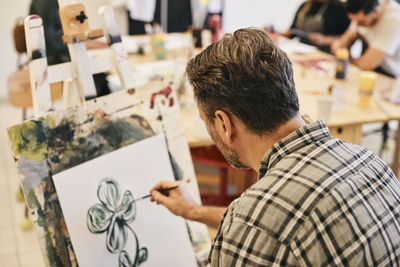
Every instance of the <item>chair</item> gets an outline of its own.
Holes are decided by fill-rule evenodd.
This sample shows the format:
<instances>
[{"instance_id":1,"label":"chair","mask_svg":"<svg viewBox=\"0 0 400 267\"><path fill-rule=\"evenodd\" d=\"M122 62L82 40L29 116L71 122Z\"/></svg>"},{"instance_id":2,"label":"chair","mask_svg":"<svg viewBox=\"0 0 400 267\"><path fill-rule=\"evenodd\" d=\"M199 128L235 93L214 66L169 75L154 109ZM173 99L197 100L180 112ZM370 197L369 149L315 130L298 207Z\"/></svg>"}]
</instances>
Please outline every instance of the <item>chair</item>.
<instances>
[{"instance_id":1,"label":"chair","mask_svg":"<svg viewBox=\"0 0 400 267\"><path fill-rule=\"evenodd\" d=\"M8 97L9 101L13 106L18 108L22 108L23 113L22 120L26 120L26 110L33 107L32 96L29 74L29 68L24 68L16 71L9 75L7 81L8 93ZM52 101L56 101L62 97L62 93L63 83L59 82L50 85Z\"/></svg>"}]
</instances>

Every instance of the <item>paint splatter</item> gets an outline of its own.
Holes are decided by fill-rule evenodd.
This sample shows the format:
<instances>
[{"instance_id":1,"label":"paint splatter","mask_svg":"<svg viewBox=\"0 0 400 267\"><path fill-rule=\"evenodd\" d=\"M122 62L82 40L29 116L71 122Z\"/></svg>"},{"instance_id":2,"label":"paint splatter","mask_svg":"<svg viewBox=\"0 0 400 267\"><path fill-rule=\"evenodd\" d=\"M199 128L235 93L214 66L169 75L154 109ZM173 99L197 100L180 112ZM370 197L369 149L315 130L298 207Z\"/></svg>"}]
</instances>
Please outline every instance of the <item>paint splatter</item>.
<instances>
[{"instance_id":1,"label":"paint splatter","mask_svg":"<svg viewBox=\"0 0 400 267\"><path fill-rule=\"evenodd\" d=\"M153 109L155 104L155 100L157 96L163 96L168 99L171 93L172 93L172 89L170 85L168 85L168 86L161 90L157 92L152 94L150 100L150 108ZM165 105L165 101L163 100L164 101L163 105Z\"/></svg>"}]
</instances>

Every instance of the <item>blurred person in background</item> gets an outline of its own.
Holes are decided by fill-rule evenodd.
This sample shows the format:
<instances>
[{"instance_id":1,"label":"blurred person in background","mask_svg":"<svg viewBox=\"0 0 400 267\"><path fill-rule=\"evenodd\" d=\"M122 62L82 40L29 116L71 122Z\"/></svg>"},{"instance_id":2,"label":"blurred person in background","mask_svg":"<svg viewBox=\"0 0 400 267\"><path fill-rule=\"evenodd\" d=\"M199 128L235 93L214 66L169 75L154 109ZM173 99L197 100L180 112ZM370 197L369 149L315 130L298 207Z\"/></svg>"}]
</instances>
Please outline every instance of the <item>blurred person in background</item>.
<instances>
[{"instance_id":1,"label":"blurred person in background","mask_svg":"<svg viewBox=\"0 0 400 267\"><path fill-rule=\"evenodd\" d=\"M352 26L338 39L332 45L333 52L339 48L350 47L358 37L362 37L368 47L358 59L352 59L352 63L356 65L361 69L375 71L385 74L392 77L400 77L400 4L392 0L381 3L377 0L347 0L347 8L348 16L352 22Z\"/></svg>"},{"instance_id":2,"label":"blurred person in background","mask_svg":"<svg viewBox=\"0 0 400 267\"><path fill-rule=\"evenodd\" d=\"M289 37L299 37L302 42L314 45L325 51L329 51L331 44L345 32L349 25L350 21L347 16L344 4L338 0L308 0L301 5L297 11L292 24L289 30L283 33L284 36Z\"/></svg>"},{"instance_id":3,"label":"blurred person in background","mask_svg":"<svg viewBox=\"0 0 400 267\"><path fill-rule=\"evenodd\" d=\"M167 5L162 5L160 0L128 0L128 6L129 34L133 35L151 33L154 29L152 28L155 24L162 25L162 16L163 12L162 8L167 7L167 32L186 32L192 24L191 0L168 0Z\"/></svg>"}]
</instances>

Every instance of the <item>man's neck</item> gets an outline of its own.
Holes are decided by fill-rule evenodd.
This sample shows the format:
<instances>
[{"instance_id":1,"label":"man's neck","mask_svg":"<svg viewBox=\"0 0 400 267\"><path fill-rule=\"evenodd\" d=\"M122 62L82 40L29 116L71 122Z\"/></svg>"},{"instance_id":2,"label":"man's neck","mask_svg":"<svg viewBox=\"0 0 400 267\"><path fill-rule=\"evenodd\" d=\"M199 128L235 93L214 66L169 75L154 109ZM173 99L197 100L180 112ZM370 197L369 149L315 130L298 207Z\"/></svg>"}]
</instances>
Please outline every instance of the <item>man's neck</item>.
<instances>
[{"instance_id":1,"label":"man's neck","mask_svg":"<svg viewBox=\"0 0 400 267\"><path fill-rule=\"evenodd\" d=\"M287 122L280 126L277 130L270 134L263 136L253 134L249 134L242 143L243 144L240 149L243 151L243 159L241 159L248 167L252 169L258 173L260 166L262 160L266 152L276 143L293 132L306 125L306 124L300 115L298 115Z\"/></svg>"}]
</instances>

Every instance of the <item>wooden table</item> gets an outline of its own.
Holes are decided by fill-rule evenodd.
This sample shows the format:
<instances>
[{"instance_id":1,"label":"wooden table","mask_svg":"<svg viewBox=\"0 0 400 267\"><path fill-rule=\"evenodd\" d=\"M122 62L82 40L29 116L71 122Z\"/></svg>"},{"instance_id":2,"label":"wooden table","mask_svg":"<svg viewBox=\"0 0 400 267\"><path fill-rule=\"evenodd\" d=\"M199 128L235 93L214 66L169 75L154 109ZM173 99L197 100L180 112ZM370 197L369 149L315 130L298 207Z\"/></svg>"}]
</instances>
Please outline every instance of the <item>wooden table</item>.
<instances>
[{"instance_id":1,"label":"wooden table","mask_svg":"<svg viewBox=\"0 0 400 267\"><path fill-rule=\"evenodd\" d=\"M391 120L396 120L400 121L400 107L389 103L380 99L379 94L374 95L370 108L363 108L358 106L358 82L360 70L353 66L349 66L346 80L339 80L334 77L334 70L335 62L333 56L320 52L314 52L307 55L289 55L293 63L294 77L300 103L300 114L307 114L314 120L320 119L317 109L317 98L321 95L327 95L330 87L335 86L343 89L344 94L342 103L340 108L334 110L329 118L326 122L333 136L352 143L360 144L362 137L362 125L367 123L384 122ZM203 133L199 134L198 112L196 106L188 108L182 108L182 116L187 138L190 146L200 146L213 144L212 140ZM321 60L325 60L326 65L331 65L331 71L325 72L306 67L302 63L309 60ZM378 75L376 86L376 92L386 90L393 86L394 80L382 75ZM396 146L393 161L393 171L397 174L400 157L400 131L398 131L396 137ZM131 56L132 65L144 62L154 61L155 56L150 53L144 56L136 55ZM184 50L170 50L167 54L167 59L172 59L178 57L188 57L188 52ZM193 52L198 53L200 49Z\"/></svg>"},{"instance_id":2,"label":"wooden table","mask_svg":"<svg viewBox=\"0 0 400 267\"><path fill-rule=\"evenodd\" d=\"M317 111L317 98L321 95L328 95L330 88L336 87L342 90L343 95L342 100L335 104L340 105L332 111L332 114L326 122L333 136L352 143L360 144L362 137L362 124L378 122L387 122L390 118L377 102L374 97L370 107L366 108L358 106L358 82L360 69L350 66L345 80L340 80L335 78L333 69L330 74L322 71L316 71L308 68L296 62L319 59L326 59L325 64L334 68L335 62L331 55L318 52L312 55L300 55L290 56L293 62L294 78L299 97L300 105L300 112L308 114L313 119L321 119ZM385 78L382 75L378 75L377 87L384 86L380 81Z\"/></svg>"},{"instance_id":3,"label":"wooden table","mask_svg":"<svg viewBox=\"0 0 400 267\"><path fill-rule=\"evenodd\" d=\"M350 66L346 80L339 80L334 78L333 75L322 75L307 69L298 64L294 63L294 68L296 87L298 91L301 107L301 111L310 114L312 118L318 118L315 108L315 95L327 93L328 88L334 85L343 88L345 92L345 102L342 108L334 111L327 123L332 135L342 139L356 144L360 144L362 136L362 124L378 122L387 122L391 120L397 120L400 124L400 106L383 99L383 95L387 96L391 91L396 81L392 78L379 74L377 76L376 84L371 106L367 108L358 107L358 83L360 70L354 66ZM398 174L400 161L400 129L398 128L395 141L395 148L392 163L392 168L397 177ZM291 56L291 59L295 62L302 59L308 59L325 58L332 61L332 56L319 52L312 55Z\"/></svg>"}]
</instances>

